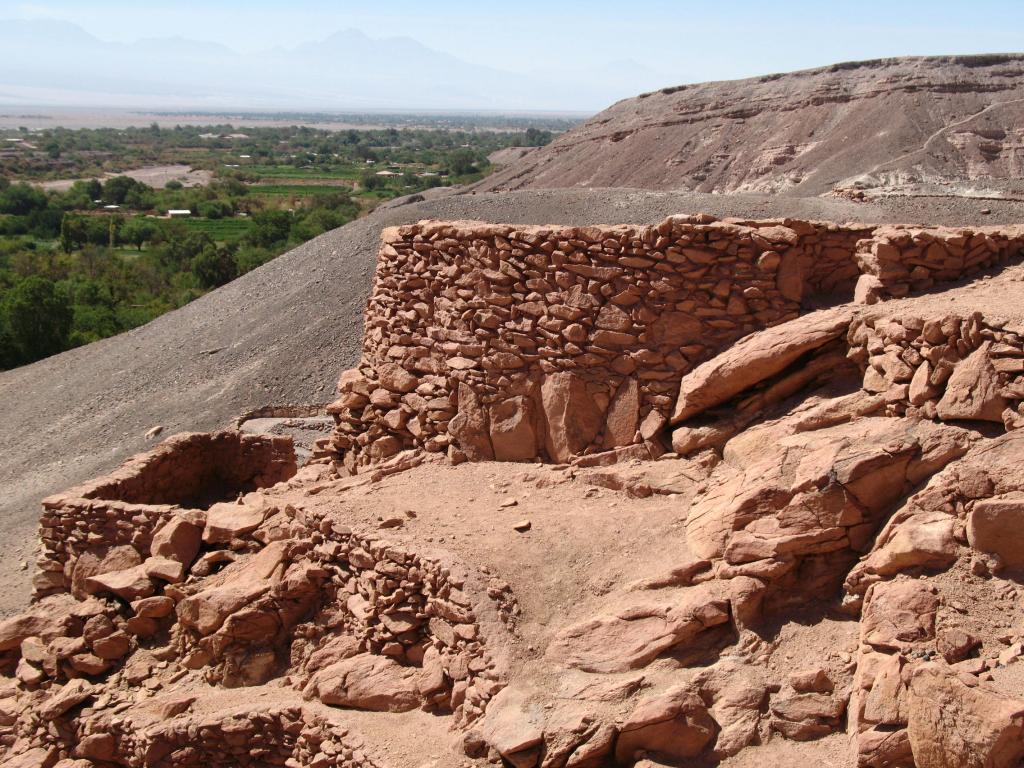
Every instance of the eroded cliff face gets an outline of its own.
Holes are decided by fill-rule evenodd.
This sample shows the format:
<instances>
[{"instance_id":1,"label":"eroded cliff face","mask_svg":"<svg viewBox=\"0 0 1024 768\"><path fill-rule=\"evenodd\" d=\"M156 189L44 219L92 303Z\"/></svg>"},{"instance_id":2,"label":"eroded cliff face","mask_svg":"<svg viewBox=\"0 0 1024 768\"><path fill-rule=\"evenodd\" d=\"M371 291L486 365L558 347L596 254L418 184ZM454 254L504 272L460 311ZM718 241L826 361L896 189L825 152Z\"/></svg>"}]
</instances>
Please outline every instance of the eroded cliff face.
<instances>
[{"instance_id":1,"label":"eroded cliff face","mask_svg":"<svg viewBox=\"0 0 1024 768\"><path fill-rule=\"evenodd\" d=\"M1024 174L1024 112L1023 59L1018 55L908 58L853 63L738 81L703 83L672 88L619 102L544 148L531 153L481 183L478 189L499 190L576 186L637 188L710 192L759 192L803 196L861 189L897 193L962 194L1003 191L1019 195Z\"/></svg>"},{"instance_id":2,"label":"eroded cliff face","mask_svg":"<svg viewBox=\"0 0 1024 768\"><path fill-rule=\"evenodd\" d=\"M0 625L0 755L13 767L232 765L367 768L501 764L524 768L794 764L921 768L1015 768L1024 756L1024 604L1024 277L1019 230L844 227L795 221L743 222L677 216L653 227L537 228L429 221L385 233L361 366L341 377L336 430L298 470L287 438L229 432L177 436L107 476L46 500L34 606Z\"/></svg>"}]
</instances>

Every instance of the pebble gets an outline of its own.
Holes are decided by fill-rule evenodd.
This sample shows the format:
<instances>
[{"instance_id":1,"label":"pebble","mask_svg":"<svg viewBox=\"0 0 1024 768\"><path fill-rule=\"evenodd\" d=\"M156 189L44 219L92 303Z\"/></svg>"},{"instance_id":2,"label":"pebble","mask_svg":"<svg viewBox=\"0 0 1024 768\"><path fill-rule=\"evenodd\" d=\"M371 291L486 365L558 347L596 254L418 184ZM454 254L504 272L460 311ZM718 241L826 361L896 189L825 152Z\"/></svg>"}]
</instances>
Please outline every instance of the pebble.
<instances>
[{"instance_id":1,"label":"pebble","mask_svg":"<svg viewBox=\"0 0 1024 768\"><path fill-rule=\"evenodd\" d=\"M521 532L525 532L530 530L532 526L531 520L522 520L517 522L512 526L514 530Z\"/></svg>"}]
</instances>

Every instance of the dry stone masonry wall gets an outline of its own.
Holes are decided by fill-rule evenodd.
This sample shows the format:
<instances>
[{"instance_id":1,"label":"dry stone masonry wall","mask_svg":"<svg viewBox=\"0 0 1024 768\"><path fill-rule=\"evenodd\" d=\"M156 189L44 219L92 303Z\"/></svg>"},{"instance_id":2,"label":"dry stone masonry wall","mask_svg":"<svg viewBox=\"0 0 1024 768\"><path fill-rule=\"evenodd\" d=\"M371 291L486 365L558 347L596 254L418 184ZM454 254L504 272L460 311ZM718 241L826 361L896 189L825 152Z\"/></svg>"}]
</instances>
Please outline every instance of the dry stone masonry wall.
<instances>
[{"instance_id":1,"label":"dry stone masonry wall","mask_svg":"<svg viewBox=\"0 0 1024 768\"><path fill-rule=\"evenodd\" d=\"M864 372L863 385L866 390L883 395L889 415L919 415L928 419L993 421L1013 430L1024 425L1024 328L1001 321L987 321L980 312L965 316L953 314L925 319L917 316L857 318L852 322L848 336L849 357L862 366Z\"/></svg>"},{"instance_id":2,"label":"dry stone masonry wall","mask_svg":"<svg viewBox=\"0 0 1024 768\"><path fill-rule=\"evenodd\" d=\"M350 472L414 446L471 459L566 461L582 454L606 453L643 458L663 453L662 435L684 374L742 336L795 318L806 307L856 298L865 303L900 295L1016 258L1024 248L1024 230L916 229L784 220L722 221L699 215L669 218L657 226L579 227L519 227L468 222L423 222L384 231L373 292L366 311L366 330L361 364L341 376L338 400L327 408L339 422L334 436L322 445L319 457L341 459Z\"/></svg>"},{"instance_id":3,"label":"dry stone masonry wall","mask_svg":"<svg viewBox=\"0 0 1024 768\"><path fill-rule=\"evenodd\" d=\"M248 435L228 431L216 433L186 433L169 438L155 450L132 458L112 473L44 500L39 530L43 549L38 562L33 592L37 598L70 589L79 556L87 552L100 559L120 546L131 545L143 552L148 551L154 530L179 509L235 498L239 493L273 485L296 474L296 463L290 438Z\"/></svg>"},{"instance_id":4,"label":"dry stone masonry wall","mask_svg":"<svg viewBox=\"0 0 1024 768\"><path fill-rule=\"evenodd\" d=\"M356 533L336 520L280 500L298 481L288 439L224 433L177 436L108 475L49 502L42 531L47 545L40 566L51 594L38 598L27 613L0 623L0 750L11 748L49 767L59 758L77 757L126 765L302 765L372 768L377 763L361 749L357 736L313 713L337 708L379 712L430 711L465 726L481 718L489 700L505 685L505 661L492 655L485 637L503 632L519 609L502 581L481 582L444 552L425 557L378 536ZM144 503L149 492L166 499L164 486L146 480L147 475L193 477L186 467L202 456L206 477L258 485L279 477L274 486L246 493L232 485L231 495L204 508ZM209 709L190 713L197 693L269 683L297 705L233 713ZM138 686L167 695L151 708L136 707ZM130 488L133 501L93 497L115 493ZM211 497L184 487L188 499Z\"/></svg>"}]
</instances>

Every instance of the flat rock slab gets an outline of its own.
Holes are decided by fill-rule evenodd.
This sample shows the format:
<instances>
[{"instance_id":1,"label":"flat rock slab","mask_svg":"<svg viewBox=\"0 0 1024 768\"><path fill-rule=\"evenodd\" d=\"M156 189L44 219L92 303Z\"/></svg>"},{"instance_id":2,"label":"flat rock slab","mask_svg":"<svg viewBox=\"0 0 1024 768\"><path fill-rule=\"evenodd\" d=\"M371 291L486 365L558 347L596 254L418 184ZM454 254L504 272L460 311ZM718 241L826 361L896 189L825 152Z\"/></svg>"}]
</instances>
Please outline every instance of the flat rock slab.
<instances>
[{"instance_id":1,"label":"flat rock slab","mask_svg":"<svg viewBox=\"0 0 1024 768\"><path fill-rule=\"evenodd\" d=\"M781 372L805 354L841 336L846 332L853 315L852 310L842 308L811 314L748 336L717 356L701 365L682 379L678 398L670 423L676 425L710 408L725 402L746 389Z\"/></svg>"}]
</instances>

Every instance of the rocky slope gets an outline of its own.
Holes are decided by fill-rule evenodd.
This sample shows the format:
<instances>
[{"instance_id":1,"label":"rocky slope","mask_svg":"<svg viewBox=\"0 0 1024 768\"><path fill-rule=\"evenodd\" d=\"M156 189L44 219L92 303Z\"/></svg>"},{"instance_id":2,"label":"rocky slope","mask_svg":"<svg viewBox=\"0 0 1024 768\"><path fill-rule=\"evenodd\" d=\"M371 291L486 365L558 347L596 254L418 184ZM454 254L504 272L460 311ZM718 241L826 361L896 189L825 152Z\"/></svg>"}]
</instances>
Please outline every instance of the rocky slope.
<instances>
[{"instance_id":1,"label":"rocky slope","mask_svg":"<svg viewBox=\"0 0 1024 768\"><path fill-rule=\"evenodd\" d=\"M711 82L671 88L619 102L539 151L528 154L477 185L479 190L573 187L627 187L724 193L758 192L802 196L820 195L839 190L846 194L912 194L1020 196L1024 164L1024 60L1020 54L890 59L842 64L804 71L731 82Z\"/></svg>"},{"instance_id":2,"label":"rocky slope","mask_svg":"<svg viewBox=\"0 0 1024 768\"><path fill-rule=\"evenodd\" d=\"M625 446L579 440L594 408L614 426L640 418L618 400L599 397L612 374L573 385L588 358L599 357L605 314L574 313L596 301L614 308L614 281L646 282L620 268L584 266L584 259L627 260L632 269L665 276L678 267L693 284L663 276L643 300L690 292L694 318L728 315L724 289L699 299L707 254L758 265L751 287L795 303L785 249L825 247L821 233L801 222L716 222L703 215L632 228L525 229L427 223L388 234L377 286L398 291L386 249L411 261L402 277L437 289L436 307L375 291L363 354L376 349L384 328L408 328L370 388L342 376L336 437L320 440L312 462L297 471L287 438L223 432L175 437L116 471L45 500L34 606L0 625L0 756L10 768L273 765L360 768L508 765L516 768L793 765L1017 768L1024 757L1024 500L1024 275L1019 250L1003 259L996 232L881 227L849 254L862 269L852 303L833 294L830 309L801 308L678 369L667 417L623 432ZM545 352L539 419L517 421L484 395L518 388L514 365L479 381L471 375L472 347L504 343L483 333L457 342L453 321L488 330L502 295L529 279L541 312L541 282L568 292L574 303L552 300L536 335L579 362ZM351 473L353 444L336 439L357 409L371 447L421 414L450 429L406 450L394 439ZM460 391L443 399L446 378L431 368L412 381L398 369L431 359L410 347L445 351L452 377L479 389L479 402ZM534 431L545 435L535 461L469 461L501 437L519 445ZM625 351L641 381L665 380L654 356L638 346ZM565 312L585 333L567 344L554 329ZM623 320L654 324L658 315L635 301ZM460 258L496 264L467 270Z\"/></svg>"},{"instance_id":3,"label":"rocky slope","mask_svg":"<svg viewBox=\"0 0 1024 768\"><path fill-rule=\"evenodd\" d=\"M40 498L108 471L150 443L145 434L159 424L165 432L220 429L241 413L271 405L323 404L331 400L339 371L358 360L362 336L362 314L371 284L382 227L431 218L465 218L536 223L559 220L581 225L610 221L648 223L682 211L707 211L718 216L791 216L814 219L882 221L913 221L941 224L1012 223L1024 220L1024 204L959 201L926 205L910 200L858 204L841 199L776 199L760 196L720 196L629 191L544 190L518 193L451 196L383 210L323 236L208 295L137 330L12 371L0 372L0 398L5 406L0 425L0 532L11 545L0 549L0 613L22 608L27 600ZM993 212L984 218L978 211L988 206Z\"/></svg>"}]
</instances>

